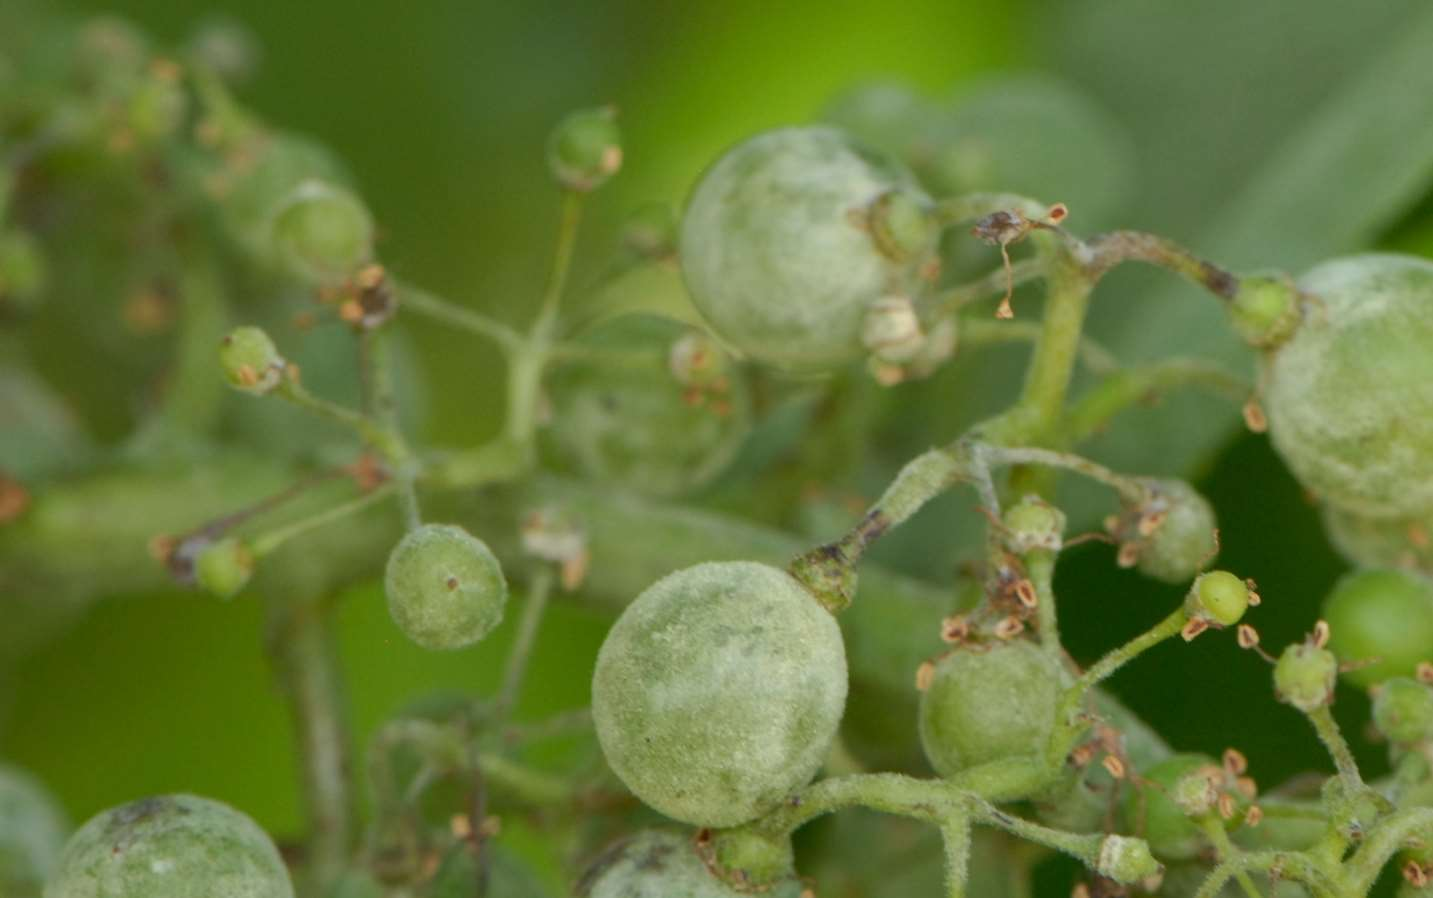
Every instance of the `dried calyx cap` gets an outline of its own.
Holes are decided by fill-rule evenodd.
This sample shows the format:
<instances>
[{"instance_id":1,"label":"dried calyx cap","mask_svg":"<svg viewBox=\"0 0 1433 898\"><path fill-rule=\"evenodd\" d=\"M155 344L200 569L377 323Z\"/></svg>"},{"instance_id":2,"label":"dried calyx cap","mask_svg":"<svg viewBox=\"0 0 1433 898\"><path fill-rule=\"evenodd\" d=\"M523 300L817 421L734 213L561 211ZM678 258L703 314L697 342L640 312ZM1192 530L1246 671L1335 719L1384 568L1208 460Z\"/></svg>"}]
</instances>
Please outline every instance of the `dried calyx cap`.
<instances>
[{"instance_id":1,"label":"dried calyx cap","mask_svg":"<svg viewBox=\"0 0 1433 898\"><path fill-rule=\"evenodd\" d=\"M1262 349L1271 349L1280 345L1292 335L1301 318L1299 294L1292 277L1280 272L1245 276L1239 278L1239 287L1232 299L1229 308L1232 324L1238 334L1250 345Z\"/></svg>"},{"instance_id":2,"label":"dried calyx cap","mask_svg":"<svg viewBox=\"0 0 1433 898\"><path fill-rule=\"evenodd\" d=\"M881 194L872 204L869 213L869 224L872 237L879 251L892 261L903 262L919 257L926 252L939 228L931 204L918 192L898 187Z\"/></svg>"},{"instance_id":3,"label":"dried calyx cap","mask_svg":"<svg viewBox=\"0 0 1433 898\"><path fill-rule=\"evenodd\" d=\"M287 364L266 332L254 326L245 326L234 329L221 340L219 358L224 377L229 384L236 389L258 395L269 393L281 383Z\"/></svg>"},{"instance_id":4,"label":"dried calyx cap","mask_svg":"<svg viewBox=\"0 0 1433 898\"><path fill-rule=\"evenodd\" d=\"M1228 571L1217 570L1200 575L1194 582L1187 596L1185 607L1191 617L1197 617L1215 626L1231 626L1241 619L1250 604L1250 591L1247 583Z\"/></svg>"},{"instance_id":5,"label":"dried calyx cap","mask_svg":"<svg viewBox=\"0 0 1433 898\"><path fill-rule=\"evenodd\" d=\"M894 295L880 298L873 302L867 310L863 321L862 334L862 343L878 361L894 364L903 364L914 360L919 354L926 341L914 305L907 296Z\"/></svg>"},{"instance_id":6,"label":"dried calyx cap","mask_svg":"<svg viewBox=\"0 0 1433 898\"><path fill-rule=\"evenodd\" d=\"M225 537L203 547L194 557L193 568L195 583L202 589L222 599L230 599L244 588L252 575L255 564L255 558L251 549L244 541L233 537Z\"/></svg>"},{"instance_id":7,"label":"dried calyx cap","mask_svg":"<svg viewBox=\"0 0 1433 898\"><path fill-rule=\"evenodd\" d=\"M1219 786L1223 772L1221 768L1211 765L1205 765L1183 775L1176 782L1171 792L1171 798L1188 817L1200 817L1214 809L1220 794Z\"/></svg>"},{"instance_id":8,"label":"dried calyx cap","mask_svg":"<svg viewBox=\"0 0 1433 898\"><path fill-rule=\"evenodd\" d=\"M1388 680L1373 691L1373 721L1378 730L1395 744L1433 743L1433 686L1410 678L1399 677Z\"/></svg>"},{"instance_id":9,"label":"dried calyx cap","mask_svg":"<svg viewBox=\"0 0 1433 898\"><path fill-rule=\"evenodd\" d=\"M1276 696L1282 701L1304 712L1310 712L1330 704L1333 699L1338 666L1337 658L1313 639L1288 646L1275 665L1274 678Z\"/></svg>"},{"instance_id":10,"label":"dried calyx cap","mask_svg":"<svg viewBox=\"0 0 1433 898\"><path fill-rule=\"evenodd\" d=\"M1152 855L1146 842L1142 839L1111 834L1105 837L1100 846L1096 867L1098 873L1123 885L1132 884L1162 873L1163 867Z\"/></svg>"},{"instance_id":11,"label":"dried calyx cap","mask_svg":"<svg viewBox=\"0 0 1433 898\"><path fill-rule=\"evenodd\" d=\"M1012 553L1022 556L1036 550L1058 552L1061 548L1066 519L1062 511L1036 495L1030 494L1008 507L1003 518L1006 545Z\"/></svg>"},{"instance_id":12,"label":"dried calyx cap","mask_svg":"<svg viewBox=\"0 0 1433 898\"><path fill-rule=\"evenodd\" d=\"M550 135L547 148L549 167L554 177L564 189L582 192L590 191L602 185L620 169L623 157L620 132L616 122L616 109L610 106L572 112L560 122Z\"/></svg>"}]
</instances>

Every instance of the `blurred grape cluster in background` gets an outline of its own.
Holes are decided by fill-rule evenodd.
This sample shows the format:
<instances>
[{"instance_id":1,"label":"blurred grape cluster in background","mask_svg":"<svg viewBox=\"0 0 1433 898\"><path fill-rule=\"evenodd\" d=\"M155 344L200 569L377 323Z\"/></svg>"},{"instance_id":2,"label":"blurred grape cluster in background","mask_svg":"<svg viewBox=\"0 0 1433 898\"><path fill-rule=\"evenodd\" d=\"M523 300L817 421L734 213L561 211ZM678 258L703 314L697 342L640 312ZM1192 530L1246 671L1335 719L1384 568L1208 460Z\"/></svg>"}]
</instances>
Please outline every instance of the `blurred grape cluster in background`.
<instances>
[{"instance_id":1,"label":"blurred grape cluster in background","mask_svg":"<svg viewBox=\"0 0 1433 898\"><path fill-rule=\"evenodd\" d=\"M64 5L72 15L118 14L175 46L208 21L233 20L254 36L255 69L240 97L276 126L309 134L341 157L377 219L380 254L392 272L517 324L530 319L555 230L557 204L542 152L550 126L570 109L611 102L619 111L626 149L622 173L595 198L577 255L575 307L614 256L624 219L653 202L679 209L700 172L728 146L763 128L828 118L907 158L935 189L1004 188L1068 204L1074 232L1136 226L1168 235L1232 267L1271 263L1297 272L1322 256L1374 246L1433 256L1433 51L1433 16L1420 0L1231 0L1154 4L1117 0L916 0L904 4L814 2L564 3L131 0ZM0 755L41 775L75 819L144 794L189 791L236 803L281 840L299 826L288 726L263 655L262 609L159 588L154 594L105 597L39 640L11 630L0 594ZM1243 435L1229 403L1197 397L1134 413L1090 452L1130 471L1191 475L1219 509L1224 566L1256 578L1267 604L1258 625L1274 646L1300 638L1343 564L1329 548L1316 513L1259 436ZM795 455L774 462L789 487L774 499L749 496L740 483L719 481L696 499L818 540L833 537L909 455L953 437L1012 394L1027 347L976 347L931 379L861 394L882 437L838 483L821 476L836 460ZM1291 710L1270 700L1266 665L1225 639L1157 650L1113 689L1179 749L1219 754L1231 735L1269 783L1326 762ZM426 654L392 629L377 580L353 588L340 613L342 655L359 739L417 695L496 684L511 625L471 652ZM1143 271L1112 276L1095 310L1095 332L1126 359L1201 352L1234 361L1243 358L1212 309ZM124 436L137 413L117 378L96 371L84 347L123 325L115 298L78 311L42 308L22 348L103 445ZM414 422L434 444L470 443L493 434L502 420L502 368L459 335L417 323L406 362L429 376ZM1113 569L1108 546L1088 545L1059 570L1066 639L1079 661L1137 632L1179 593ZM586 705L593 660L611 613L580 601L560 603L545 622L520 717ZM978 521L965 494L944 498L875 554L890 565L943 584ZM554 881L558 876L541 838L518 827L509 838ZM1352 691L1335 707L1349 734L1361 733L1368 701ZM950 251L974 273L990 267L989 251L973 242ZM941 143L941 134L985 132L996 122L1003 144ZM0 17L51 14L61 7L22 1ZM37 438L0 421L0 449ZM1370 773L1387 766L1376 747L1355 743ZM1310 146L1350 160L1333 178ZM1409 147L1421 148L1423 167L1407 164ZM13 347L0 330L0 364Z\"/></svg>"}]
</instances>

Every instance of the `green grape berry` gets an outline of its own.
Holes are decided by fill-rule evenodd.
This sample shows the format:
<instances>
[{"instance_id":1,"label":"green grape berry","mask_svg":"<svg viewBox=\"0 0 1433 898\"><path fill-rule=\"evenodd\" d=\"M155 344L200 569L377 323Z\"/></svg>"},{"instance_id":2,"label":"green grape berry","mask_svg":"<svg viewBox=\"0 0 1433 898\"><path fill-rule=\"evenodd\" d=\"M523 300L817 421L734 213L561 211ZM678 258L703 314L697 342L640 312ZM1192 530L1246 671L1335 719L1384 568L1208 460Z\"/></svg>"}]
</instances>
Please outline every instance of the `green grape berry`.
<instances>
[{"instance_id":1,"label":"green grape berry","mask_svg":"<svg viewBox=\"0 0 1433 898\"><path fill-rule=\"evenodd\" d=\"M1275 693L1280 700L1306 713L1326 706L1332 702L1338 669L1338 660L1332 652L1312 642L1307 641L1288 646L1275 664L1274 673Z\"/></svg>"},{"instance_id":2,"label":"green grape berry","mask_svg":"<svg viewBox=\"0 0 1433 898\"><path fill-rule=\"evenodd\" d=\"M281 384L287 364L266 332L254 326L243 326L233 330L222 339L219 352L219 360L225 380L235 389L257 395L269 393Z\"/></svg>"},{"instance_id":3,"label":"green grape berry","mask_svg":"<svg viewBox=\"0 0 1433 898\"><path fill-rule=\"evenodd\" d=\"M918 161L923 154L924 131L935 113L934 104L905 84L887 81L876 81L855 85L834 97L820 115L822 121L842 129L862 142L878 149L894 158L909 162Z\"/></svg>"},{"instance_id":4,"label":"green grape berry","mask_svg":"<svg viewBox=\"0 0 1433 898\"><path fill-rule=\"evenodd\" d=\"M1215 760L1199 754L1176 754L1140 771L1141 788L1126 790L1121 805L1122 824L1130 831L1143 836L1156 856L1167 861L1189 860L1199 856L1207 845L1207 838L1186 808L1200 810L1191 800L1208 796L1199 787L1201 782L1212 784L1206 772L1219 769Z\"/></svg>"},{"instance_id":5,"label":"green grape berry","mask_svg":"<svg viewBox=\"0 0 1433 898\"><path fill-rule=\"evenodd\" d=\"M921 742L930 765L943 776L950 777L972 767L1002 758L1042 751L1051 733L1061 692L1062 671L1050 655L1028 640L1019 639L979 646L960 647L937 662L929 686L920 697L919 728Z\"/></svg>"},{"instance_id":6,"label":"green grape berry","mask_svg":"<svg viewBox=\"0 0 1433 898\"><path fill-rule=\"evenodd\" d=\"M0 764L0 894L10 898L38 898L44 883L56 866L70 827L59 806L38 780L25 771L7 764Z\"/></svg>"},{"instance_id":7,"label":"green grape berry","mask_svg":"<svg viewBox=\"0 0 1433 898\"><path fill-rule=\"evenodd\" d=\"M0 230L0 318L32 312L41 301L47 282L47 267L43 253L37 241L26 232L14 228Z\"/></svg>"},{"instance_id":8,"label":"green grape berry","mask_svg":"<svg viewBox=\"0 0 1433 898\"><path fill-rule=\"evenodd\" d=\"M1144 480L1148 490L1148 500L1129 511L1121 522L1120 541L1136 551L1136 568L1149 577L1171 583L1186 583L1196 576L1217 553L1215 513L1209 502L1185 481L1173 478Z\"/></svg>"},{"instance_id":9,"label":"green grape berry","mask_svg":"<svg viewBox=\"0 0 1433 898\"><path fill-rule=\"evenodd\" d=\"M584 338L582 344L596 351L591 358L575 360L556 370L547 382L551 421L543 433L544 445L559 464L576 470L591 479L627 487L644 494L668 496L688 493L709 483L733 461L751 429L751 402L746 378L711 339L667 319L635 314L612 320Z\"/></svg>"},{"instance_id":10,"label":"green grape berry","mask_svg":"<svg viewBox=\"0 0 1433 898\"><path fill-rule=\"evenodd\" d=\"M1299 281L1299 289L1315 298L1295 333L1273 355L1268 364L1265 402L1273 444L1302 484L1318 496L1348 511L1373 518L1418 515L1433 507L1433 262L1412 257L1370 254L1329 261L1311 270Z\"/></svg>"},{"instance_id":11,"label":"green grape berry","mask_svg":"<svg viewBox=\"0 0 1433 898\"><path fill-rule=\"evenodd\" d=\"M1379 685L1373 692L1373 721L1379 731L1396 744L1407 744L1433 741L1433 685L1404 677L1395 677Z\"/></svg>"},{"instance_id":12,"label":"green grape berry","mask_svg":"<svg viewBox=\"0 0 1433 898\"><path fill-rule=\"evenodd\" d=\"M222 599L232 598L247 584L254 570L255 560L252 550L245 541L232 537L226 537L206 545L194 557L194 576L197 586Z\"/></svg>"},{"instance_id":13,"label":"green grape berry","mask_svg":"<svg viewBox=\"0 0 1433 898\"><path fill-rule=\"evenodd\" d=\"M1409 517L1389 518L1372 518L1357 514L1327 504L1322 508L1324 528L1333 547L1349 561L1360 567L1371 568L1400 568L1433 576L1433 514L1425 513Z\"/></svg>"},{"instance_id":14,"label":"green grape berry","mask_svg":"<svg viewBox=\"0 0 1433 898\"><path fill-rule=\"evenodd\" d=\"M1282 273L1241 275L1237 292L1228 305L1234 330L1250 345L1262 349L1272 349L1286 341L1297 329L1302 315L1298 289L1291 278Z\"/></svg>"},{"instance_id":15,"label":"green grape berry","mask_svg":"<svg viewBox=\"0 0 1433 898\"><path fill-rule=\"evenodd\" d=\"M929 202L902 169L834 128L785 128L760 134L730 149L704 176L693 193L683 219L680 246L683 272L693 303L719 336L748 357L779 367L808 371L826 370L864 355L862 334L867 308L886 295L917 296L933 257L938 230L931 219Z\"/></svg>"},{"instance_id":16,"label":"green grape berry","mask_svg":"<svg viewBox=\"0 0 1433 898\"><path fill-rule=\"evenodd\" d=\"M1331 629L1330 644L1334 651L1352 665L1344 675L1355 684L1368 688L1394 676L1413 676L1421 662L1433 662L1433 584L1416 574L1392 570L1365 570L1350 573L1337 582L1324 601L1323 614Z\"/></svg>"},{"instance_id":17,"label":"green grape berry","mask_svg":"<svg viewBox=\"0 0 1433 898\"><path fill-rule=\"evenodd\" d=\"M434 650L455 650L477 643L501 622L507 597L507 587L500 564L486 544L456 525L425 524L408 532L390 553L385 570L385 588L390 614L398 628L421 647Z\"/></svg>"},{"instance_id":18,"label":"green grape berry","mask_svg":"<svg viewBox=\"0 0 1433 898\"><path fill-rule=\"evenodd\" d=\"M1142 839L1112 834L1105 837L1101 844L1096 863L1096 870L1103 876L1120 884L1133 884L1158 875L1164 868L1152 855L1148 843Z\"/></svg>"},{"instance_id":19,"label":"green grape berry","mask_svg":"<svg viewBox=\"0 0 1433 898\"><path fill-rule=\"evenodd\" d=\"M272 226L272 235L276 251L294 274L316 282L336 282L350 275L373 258L373 221L367 207L349 190L319 179L309 179L299 184L278 206Z\"/></svg>"},{"instance_id":20,"label":"green grape berry","mask_svg":"<svg viewBox=\"0 0 1433 898\"><path fill-rule=\"evenodd\" d=\"M45 898L230 898L293 898L293 888L283 861L272 841L249 817L223 803L183 794L143 799L102 812L86 823L66 844L56 873L45 889Z\"/></svg>"},{"instance_id":21,"label":"green grape berry","mask_svg":"<svg viewBox=\"0 0 1433 898\"><path fill-rule=\"evenodd\" d=\"M1034 551L1058 552L1062 545L1066 519L1063 512L1035 494L1029 494L1008 507L1003 518L1006 545L1014 554L1022 556Z\"/></svg>"},{"instance_id":22,"label":"green grape berry","mask_svg":"<svg viewBox=\"0 0 1433 898\"><path fill-rule=\"evenodd\" d=\"M1200 617L1219 626L1232 626L1242 618L1250 603L1250 593L1247 583L1228 571L1216 570L1201 575L1194 581L1186 600L1186 608L1190 615Z\"/></svg>"},{"instance_id":23,"label":"green grape berry","mask_svg":"<svg viewBox=\"0 0 1433 898\"><path fill-rule=\"evenodd\" d=\"M847 692L847 667L841 633L833 617L787 572L751 561L696 564L657 581L630 604L609 633L599 653L593 679L591 708L599 740L610 767L638 798L672 818L700 826L735 826L769 811L814 775L825 758L842 715Z\"/></svg>"},{"instance_id":24,"label":"green grape berry","mask_svg":"<svg viewBox=\"0 0 1433 898\"><path fill-rule=\"evenodd\" d=\"M588 192L600 186L620 170L623 157L621 135L616 120L616 111L611 106L572 112L558 124L549 137L547 153L550 170L559 184L569 190Z\"/></svg>"},{"instance_id":25,"label":"green grape berry","mask_svg":"<svg viewBox=\"0 0 1433 898\"><path fill-rule=\"evenodd\" d=\"M649 830L638 833L609 848L596 859L578 882L575 891L578 898L741 898L752 893L737 890L713 874L697 851L691 838L670 832ZM762 889L759 894L773 898L797 898L802 892L801 882L789 876Z\"/></svg>"}]
</instances>

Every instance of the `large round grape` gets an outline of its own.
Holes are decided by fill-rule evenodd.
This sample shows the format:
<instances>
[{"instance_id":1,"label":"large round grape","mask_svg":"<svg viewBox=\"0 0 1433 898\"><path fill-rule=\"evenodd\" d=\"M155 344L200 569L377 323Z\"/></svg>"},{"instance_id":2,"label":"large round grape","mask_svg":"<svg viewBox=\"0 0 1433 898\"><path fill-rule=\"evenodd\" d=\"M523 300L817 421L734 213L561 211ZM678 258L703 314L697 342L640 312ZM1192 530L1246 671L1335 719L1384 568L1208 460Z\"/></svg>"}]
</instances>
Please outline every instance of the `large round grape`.
<instances>
[{"instance_id":1,"label":"large round grape","mask_svg":"<svg viewBox=\"0 0 1433 898\"><path fill-rule=\"evenodd\" d=\"M841 635L834 618L794 579L783 570L751 562L704 563L666 576L641 594L614 625L599 653L593 681L592 709L598 737L611 768L637 797L669 817L699 826L733 826L762 815L811 778L823 762L842 715L847 691L847 667Z\"/></svg>"},{"instance_id":2,"label":"large round grape","mask_svg":"<svg viewBox=\"0 0 1433 898\"><path fill-rule=\"evenodd\" d=\"M690 838L664 831L642 831L611 847L595 860L575 888L578 898L741 898L752 893L738 891L713 875L697 852ZM793 878L787 878L761 890L759 894L767 898L795 898L802 893L801 883Z\"/></svg>"},{"instance_id":3,"label":"large round grape","mask_svg":"<svg viewBox=\"0 0 1433 898\"><path fill-rule=\"evenodd\" d=\"M56 874L45 889L45 898L293 898L290 877L273 842L250 818L225 804L196 796L180 794L143 799L101 812L85 824L66 845Z\"/></svg>"},{"instance_id":4,"label":"large round grape","mask_svg":"<svg viewBox=\"0 0 1433 898\"><path fill-rule=\"evenodd\" d=\"M935 246L936 228L917 225L903 231L901 252L879 245L871 209L882 196L897 190L910 207L928 203L904 169L830 126L782 129L763 133L731 149L705 174L690 199L681 227L680 252L684 276L694 304L719 336L750 358L787 369L824 370L862 356L861 327L867 307L885 295L913 292Z\"/></svg>"},{"instance_id":5,"label":"large round grape","mask_svg":"<svg viewBox=\"0 0 1433 898\"><path fill-rule=\"evenodd\" d=\"M1302 484L1318 496L1348 512L1378 519L1414 515L1433 509L1433 262L1408 256L1369 254L1333 260L1315 267L1300 280L1299 288L1313 297L1305 306L1303 319L1293 336L1275 352L1268 366L1266 402L1273 444Z\"/></svg>"}]
</instances>

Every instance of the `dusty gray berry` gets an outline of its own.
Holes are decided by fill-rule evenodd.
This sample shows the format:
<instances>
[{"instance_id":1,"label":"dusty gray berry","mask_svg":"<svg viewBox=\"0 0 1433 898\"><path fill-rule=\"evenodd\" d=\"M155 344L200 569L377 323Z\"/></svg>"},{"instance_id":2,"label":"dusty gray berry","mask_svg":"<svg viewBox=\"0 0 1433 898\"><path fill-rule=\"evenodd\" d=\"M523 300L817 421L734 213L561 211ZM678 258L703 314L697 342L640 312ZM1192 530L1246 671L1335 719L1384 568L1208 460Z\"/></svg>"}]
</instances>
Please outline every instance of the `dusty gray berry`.
<instances>
[{"instance_id":1,"label":"dusty gray berry","mask_svg":"<svg viewBox=\"0 0 1433 898\"><path fill-rule=\"evenodd\" d=\"M575 888L579 898L741 898L752 893L739 891L713 875L697 852L691 837L663 831L642 831L611 847L595 860ZM797 898L803 888L795 878L787 878L759 891L763 898Z\"/></svg>"},{"instance_id":2,"label":"dusty gray berry","mask_svg":"<svg viewBox=\"0 0 1433 898\"><path fill-rule=\"evenodd\" d=\"M390 614L398 627L418 645L433 650L459 649L476 643L501 622L508 591L499 562L484 542L455 525L425 524L407 533L390 554L385 571L385 586Z\"/></svg>"}]
</instances>

